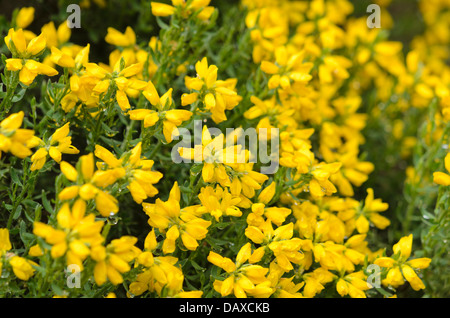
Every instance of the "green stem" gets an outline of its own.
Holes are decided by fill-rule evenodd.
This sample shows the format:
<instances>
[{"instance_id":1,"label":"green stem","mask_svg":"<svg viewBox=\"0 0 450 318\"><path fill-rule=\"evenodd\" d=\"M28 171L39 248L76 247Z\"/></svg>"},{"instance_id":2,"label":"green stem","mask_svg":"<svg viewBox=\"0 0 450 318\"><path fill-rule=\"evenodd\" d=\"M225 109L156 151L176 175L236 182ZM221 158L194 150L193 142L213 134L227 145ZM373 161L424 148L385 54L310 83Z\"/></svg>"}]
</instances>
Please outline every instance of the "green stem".
<instances>
[{"instance_id":1,"label":"green stem","mask_svg":"<svg viewBox=\"0 0 450 318\"><path fill-rule=\"evenodd\" d=\"M200 187L204 185L203 180L201 177L202 175L201 171L195 178L191 178L190 187L191 189L195 183L196 185L189 199L188 205L189 207L192 203L194 198L197 197L197 193L199 192L200 188Z\"/></svg>"},{"instance_id":2,"label":"green stem","mask_svg":"<svg viewBox=\"0 0 450 318\"><path fill-rule=\"evenodd\" d=\"M10 229L12 224L13 218L20 204L25 198L29 198L32 194L35 187L37 178L38 170L34 170L36 171L32 171L30 175L24 174L23 181L22 180L23 185L22 189L20 193L17 197L14 198L13 207L11 210L8 220L7 224L7 228ZM25 170L29 169L28 168L25 164L24 169Z\"/></svg>"},{"instance_id":3,"label":"green stem","mask_svg":"<svg viewBox=\"0 0 450 318\"><path fill-rule=\"evenodd\" d=\"M19 73L17 70L16 72L12 72L10 76L9 77L9 81L7 87L7 93L0 105L0 118L3 118L10 110L15 91L19 83Z\"/></svg>"},{"instance_id":4,"label":"green stem","mask_svg":"<svg viewBox=\"0 0 450 318\"><path fill-rule=\"evenodd\" d=\"M131 135L132 135L133 127L134 129L135 122L134 120L130 120L130 122L126 129L126 131L123 142L122 143L120 148L122 152L122 154L125 150L127 145L129 144Z\"/></svg>"},{"instance_id":5,"label":"green stem","mask_svg":"<svg viewBox=\"0 0 450 318\"><path fill-rule=\"evenodd\" d=\"M55 101L54 104L54 110L58 110L57 109L60 104L62 100L68 93L70 89L70 85L68 81L65 86L63 92L58 97Z\"/></svg>"},{"instance_id":6,"label":"green stem","mask_svg":"<svg viewBox=\"0 0 450 318\"><path fill-rule=\"evenodd\" d=\"M158 142L157 144L150 154L149 157L149 159L153 159L157 151L161 148L162 144L162 143L158 138Z\"/></svg>"},{"instance_id":7,"label":"green stem","mask_svg":"<svg viewBox=\"0 0 450 318\"><path fill-rule=\"evenodd\" d=\"M100 137L101 132L101 128L102 128L101 124L104 118L104 111L100 111L100 113L97 119L96 118L96 123L94 128L91 132L91 141L89 145L92 149L91 152L94 149L96 144Z\"/></svg>"},{"instance_id":8,"label":"green stem","mask_svg":"<svg viewBox=\"0 0 450 318\"><path fill-rule=\"evenodd\" d=\"M412 201L411 199L411 201L408 205L405 216L404 230L403 231L404 233L408 233L412 217L416 208L417 192L415 188L413 191Z\"/></svg>"}]
</instances>

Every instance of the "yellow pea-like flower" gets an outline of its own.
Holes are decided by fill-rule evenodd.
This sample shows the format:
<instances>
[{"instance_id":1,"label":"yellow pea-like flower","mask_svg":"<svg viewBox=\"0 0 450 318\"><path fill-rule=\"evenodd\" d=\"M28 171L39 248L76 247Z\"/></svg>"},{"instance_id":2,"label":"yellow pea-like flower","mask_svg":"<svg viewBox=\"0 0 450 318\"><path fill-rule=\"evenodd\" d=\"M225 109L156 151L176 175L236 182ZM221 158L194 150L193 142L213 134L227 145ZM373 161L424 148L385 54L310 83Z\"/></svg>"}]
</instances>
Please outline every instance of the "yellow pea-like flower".
<instances>
[{"instance_id":1,"label":"yellow pea-like flower","mask_svg":"<svg viewBox=\"0 0 450 318\"><path fill-rule=\"evenodd\" d=\"M34 7L24 7L19 10L19 11L16 17L16 26L21 29L25 29L26 28L32 23L34 19L35 9Z\"/></svg>"},{"instance_id":2,"label":"yellow pea-like flower","mask_svg":"<svg viewBox=\"0 0 450 318\"><path fill-rule=\"evenodd\" d=\"M27 281L34 275L35 271L35 269L31 266L33 265L37 265L37 264L19 256L14 256L9 260L9 264L12 266L14 274L20 279L26 281Z\"/></svg>"},{"instance_id":3,"label":"yellow pea-like flower","mask_svg":"<svg viewBox=\"0 0 450 318\"><path fill-rule=\"evenodd\" d=\"M151 2L151 4L152 14L156 16L163 16L163 17L172 15L175 11L175 7L162 3L155 2Z\"/></svg>"}]
</instances>

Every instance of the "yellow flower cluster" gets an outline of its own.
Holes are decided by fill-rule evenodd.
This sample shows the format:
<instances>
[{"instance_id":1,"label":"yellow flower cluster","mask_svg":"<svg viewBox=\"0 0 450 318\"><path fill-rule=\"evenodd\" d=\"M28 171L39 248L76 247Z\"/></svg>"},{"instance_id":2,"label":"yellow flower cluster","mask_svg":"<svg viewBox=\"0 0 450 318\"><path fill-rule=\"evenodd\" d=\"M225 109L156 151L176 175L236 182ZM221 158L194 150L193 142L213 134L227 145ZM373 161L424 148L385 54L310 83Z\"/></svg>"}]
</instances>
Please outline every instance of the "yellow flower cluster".
<instances>
[{"instance_id":1,"label":"yellow flower cluster","mask_svg":"<svg viewBox=\"0 0 450 318\"><path fill-rule=\"evenodd\" d=\"M434 172L433 174L434 182L441 185L448 186L450 185L450 174L449 176L450 170L450 153L448 153L445 158L444 160L445 162L445 169L446 169L448 173L440 172Z\"/></svg>"},{"instance_id":2,"label":"yellow flower cluster","mask_svg":"<svg viewBox=\"0 0 450 318\"><path fill-rule=\"evenodd\" d=\"M203 20L208 20L214 12L214 7L208 5L212 0L196 0L192 1L180 0L172 0L172 5L168 5L163 3L155 2L151 2L152 11L152 15L164 17L172 15L178 13L185 18L189 15L195 14L198 19Z\"/></svg>"},{"instance_id":3,"label":"yellow flower cluster","mask_svg":"<svg viewBox=\"0 0 450 318\"><path fill-rule=\"evenodd\" d=\"M32 261L14 254L15 253L7 253L12 247L9 236L9 232L8 229L0 228L0 271L2 271L3 265L3 259L5 258L8 263L12 268L15 275L20 279L26 281L31 277L32 277L35 271L36 270L32 267L38 265Z\"/></svg>"},{"instance_id":4,"label":"yellow flower cluster","mask_svg":"<svg viewBox=\"0 0 450 318\"><path fill-rule=\"evenodd\" d=\"M193 103L200 99L203 104L203 109L210 112L212 120L217 124L226 120L225 110L231 110L242 100L241 96L237 95L235 87L237 82L236 79L221 80L217 80L218 67L214 65L208 65L207 59L203 58L202 60L197 62L195 66L197 75L194 79L186 75L185 80L186 87L190 90L195 92L188 94L184 94L182 97L182 105L185 106Z\"/></svg>"},{"instance_id":5,"label":"yellow flower cluster","mask_svg":"<svg viewBox=\"0 0 450 318\"><path fill-rule=\"evenodd\" d=\"M389 40L382 29L369 28L365 18L352 18L353 6L349 0L290 1L286 0L242 0L251 49L251 63L257 74L254 83L239 85L237 77L224 78L210 57L200 56L175 66L181 87L178 92L175 83L161 83L165 78L156 57L162 46L158 37L152 37L142 48L131 26L123 32L109 27L104 41L114 47L107 64L89 61L90 44L80 46L69 43L71 31L64 22L57 29L53 22L45 25L38 36L25 30L33 20L34 8L22 8L4 40L13 57L6 59L5 68L25 87L31 87L38 75L61 76L59 86L47 84L47 97L61 114L52 118L41 137L34 135L43 130L21 128L25 115L23 110L0 120L0 154L9 153L30 163L29 170L36 174L52 169L55 161L58 174L54 205L44 204L49 214L32 222L33 244L27 252L30 259L13 254L8 229L0 229L0 272L6 263L18 278L25 281L48 270L48 264L76 265L99 286L118 286L127 281L126 296L191 297L214 296L295 298L319 296L323 291L330 295L357 298L367 297L374 292L368 265L378 265L380 283L394 295L397 288L407 283L416 291L426 288L419 271L430 266L431 258L413 258L413 234L403 235L392 248L392 254L387 256L389 249L370 246L370 237L392 225L386 214L390 205L378 197L373 187L362 188L376 168L361 151L366 142L364 131L370 118L388 119L394 138L400 140L406 158L416 142L396 116L411 109L420 111L434 103L437 108L432 124L438 127L427 143L445 139L450 115L449 21L440 15L445 1L419 1L428 32L412 41L412 51L404 53L402 43ZM279 168L274 175L262 174L259 163L249 160L256 155L238 143L239 133L212 135L207 126L233 124L235 120L257 131L258 142L279 138ZM172 0L172 5L151 2L152 13L158 20L176 18L206 25L216 11L209 0ZM201 143L176 150L183 159L195 162L187 172L176 169L176 176L166 175L165 169L170 170L161 149L179 137L181 128L192 128L192 119L202 119ZM142 246L137 236L122 233L109 241L110 218L117 216L127 202L148 218ZM443 160L447 173L437 170L431 177L437 185L450 186L450 153ZM99 132L104 129L112 132L119 121L124 124L124 141L109 139ZM84 129L88 137L86 150L75 141L76 131ZM374 88L373 108L368 108L363 97L369 87ZM202 271L202 281L191 282L192 268ZM140 138L127 138L136 131L135 124L140 124ZM262 86L247 92L239 90L252 85ZM266 134L263 130L273 128L278 132ZM103 7L105 1L94 1Z\"/></svg>"},{"instance_id":6,"label":"yellow flower cluster","mask_svg":"<svg viewBox=\"0 0 450 318\"><path fill-rule=\"evenodd\" d=\"M24 158L28 156L33 152L29 149L35 147L36 141L33 130L19 128L22 124L24 116L24 112L21 111L11 115L4 119L0 123L0 159L2 152L6 153L9 152L16 156L20 158Z\"/></svg>"},{"instance_id":7,"label":"yellow flower cluster","mask_svg":"<svg viewBox=\"0 0 450 318\"><path fill-rule=\"evenodd\" d=\"M6 61L6 69L12 71L19 71L19 81L26 85L30 85L38 74L41 74L49 76L54 76L59 73L53 68L35 60L32 58L38 56L46 49L46 37L42 34L32 39L27 43L23 30L21 29L16 30L10 29L7 36L4 39L7 46L13 55L14 56Z\"/></svg>"}]
</instances>

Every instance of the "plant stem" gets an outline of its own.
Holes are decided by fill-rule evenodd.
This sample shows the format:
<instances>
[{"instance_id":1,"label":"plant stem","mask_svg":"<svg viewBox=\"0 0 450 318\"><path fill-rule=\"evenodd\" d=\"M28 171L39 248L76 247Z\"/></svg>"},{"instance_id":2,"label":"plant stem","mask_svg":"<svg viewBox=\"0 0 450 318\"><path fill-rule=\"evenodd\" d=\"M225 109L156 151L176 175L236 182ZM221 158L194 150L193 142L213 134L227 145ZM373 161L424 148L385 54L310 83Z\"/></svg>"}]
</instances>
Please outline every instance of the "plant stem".
<instances>
[{"instance_id":1,"label":"plant stem","mask_svg":"<svg viewBox=\"0 0 450 318\"><path fill-rule=\"evenodd\" d=\"M31 172L31 174L24 173L22 184L23 182L23 185L22 190L18 196L14 198L13 207L11 210L10 215L8 219L7 226L8 229L10 229L12 224L14 214L16 213L18 207L22 201L25 197L26 196L27 198L31 196L33 191L34 190L37 178L38 170L36 170ZM27 166L24 166L24 170L28 169Z\"/></svg>"},{"instance_id":2,"label":"plant stem","mask_svg":"<svg viewBox=\"0 0 450 318\"><path fill-rule=\"evenodd\" d=\"M157 144L150 154L149 157L149 159L152 159L152 161L156 153L161 147L162 146L162 142L158 139L158 143Z\"/></svg>"},{"instance_id":3,"label":"plant stem","mask_svg":"<svg viewBox=\"0 0 450 318\"><path fill-rule=\"evenodd\" d=\"M196 185L189 199L188 206L190 206L191 205L194 198L195 197L197 197L197 194L201 186L204 186L202 177L201 179L202 174L201 172L195 177L197 178L192 178L191 181L190 188L192 188L193 184L197 184Z\"/></svg>"},{"instance_id":4,"label":"plant stem","mask_svg":"<svg viewBox=\"0 0 450 318\"><path fill-rule=\"evenodd\" d=\"M123 142L122 143L120 148L122 152L124 152L126 148L127 145L129 144L131 135L132 135L133 127L134 129L135 121L133 120L131 120L129 125L127 126L126 131Z\"/></svg>"},{"instance_id":5,"label":"plant stem","mask_svg":"<svg viewBox=\"0 0 450 318\"><path fill-rule=\"evenodd\" d=\"M10 110L15 91L19 83L19 73L18 71L16 72L12 72L10 76L9 77L9 81L7 87L7 93L0 105L0 119L2 119L9 111Z\"/></svg>"}]
</instances>

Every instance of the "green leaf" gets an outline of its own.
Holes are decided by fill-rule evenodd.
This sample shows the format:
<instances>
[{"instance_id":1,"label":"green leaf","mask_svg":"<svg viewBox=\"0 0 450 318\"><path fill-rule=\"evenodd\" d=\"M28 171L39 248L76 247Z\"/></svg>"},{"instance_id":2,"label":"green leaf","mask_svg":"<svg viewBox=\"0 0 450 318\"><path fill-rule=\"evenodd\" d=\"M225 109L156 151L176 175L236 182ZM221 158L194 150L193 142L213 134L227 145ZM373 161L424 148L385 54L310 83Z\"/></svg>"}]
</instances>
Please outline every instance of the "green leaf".
<instances>
[{"instance_id":1,"label":"green leaf","mask_svg":"<svg viewBox=\"0 0 450 318\"><path fill-rule=\"evenodd\" d=\"M430 220L434 220L435 219L435 215L429 212L424 209L422 209L422 216L426 219Z\"/></svg>"},{"instance_id":2,"label":"green leaf","mask_svg":"<svg viewBox=\"0 0 450 318\"><path fill-rule=\"evenodd\" d=\"M45 190L42 190L42 196L41 194L42 203L46 211L52 215L53 215L54 211L53 207L51 205L46 196Z\"/></svg>"},{"instance_id":3,"label":"green leaf","mask_svg":"<svg viewBox=\"0 0 450 318\"><path fill-rule=\"evenodd\" d=\"M200 266L198 263L191 259L189 262L190 262L190 263L194 268L195 269L198 271L203 272L207 269L205 268Z\"/></svg>"},{"instance_id":4,"label":"green leaf","mask_svg":"<svg viewBox=\"0 0 450 318\"><path fill-rule=\"evenodd\" d=\"M21 89L17 92L15 92L13 99L12 97L12 102L14 103L19 101L23 99L24 96L26 91L28 90L24 88L23 88Z\"/></svg>"},{"instance_id":5,"label":"green leaf","mask_svg":"<svg viewBox=\"0 0 450 318\"><path fill-rule=\"evenodd\" d=\"M15 211L13 217L14 220L16 220L20 217L22 210L22 205L18 205L18 206Z\"/></svg>"},{"instance_id":6,"label":"green leaf","mask_svg":"<svg viewBox=\"0 0 450 318\"><path fill-rule=\"evenodd\" d=\"M63 295L63 291L61 287L59 287L56 283L52 283L51 286L52 289L56 295Z\"/></svg>"},{"instance_id":7,"label":"green leaf","mask_svg":"<svg viewBox=\"0 0 450 318\"><path fill-rule=\"evenodd\" d=\"M168 24L167 24L164 22L163 22L161 18L157 16L156 19L156 21L158 25L161 29L166 30L169 28Z\"/></svg>"},{"instance_id":8,"label":"green leaf","mask_svg":"<svg viewBox=\"0 0 450 318\"><path fill-rule=\"evenodd\" d=\"M13 182L17 184L21 187L23 186L21 180L20 182L20 178L18 177L16 169L14 169L14 168L10 170L10 175Z\"/></svg>"},{"instance_id":9,"label":"green leaf","mask_svg":"<svg viewBox=\"0 0 450 318\"><path fill-rule=\"evenodd\" d=\"M26 223L22 220L21 219L19 226L20 226L20 230L19 232L21 239L27 248L30 244L34 239L35 238L33 234L27 232L27 228Z\"/></svg>"},{"instance_id":10,"label":"green leaf","mask_svg":"<svg viewBox=\"0 0 450 318\"><path fill-rule=\"evenodd\" d=\"M109 137L111 137L115 136L118 132L117 130L114 130L109 127L109 126L102 122L101 124L105 134Z\"/></svg>"},{"instance_id":11,"label":"green leaf","mask_svg":"<svg viewBox=\"0 0 450 318\"><path fill-rule=\"evenodd\" d=\"M381 294L386 297L390 297L393 295L382 288L375 287L376 290Z\"/></svg>"},{"instance_id":12,"label":"green leaf","mask_svg":"<svg viewBox=\"0 0 450 318\"><path fill-rule=\"evenodd\" d=\"M34 217L35 214L32 213L33 209L36 211L40 205L41 209L43 207L38 203L31 200L25 200L23 201L25 208L24 213L27 220L31 223L33 223L35 218Z\"/></svg>"},{"instance_id":13,"label":"green leaf","mask_svg":"<svg viewBox=\"0 0 450 318\"><path fill-rule=\"evenodd\" d=\"M186 193L192 193L192 189L186 186L179 186L181 192Z\"/></svg>"},{"instance_id":14,"label":"green leaf","mask_svg":"<svg viewBox=\"0 0 450 318\"><path fill-rule=\"evenodd\" d=\"M192 174L196 175L200 172L202 171L203 165L204 164L196 164L192 165L192 166L190 170Z\"/></svg>"},{"instance_id":15,"label":"green leaf","mask_svg":"<svg viewBox=\"0 0 450 318\"><path fill-rule=\"evenodd\" d=\"M224 240L212 237L208 237L206 240L213 248L217 249L222 250L222 246L230 244L230 241L228 240Z\"/></svg>"}]
</instances>

